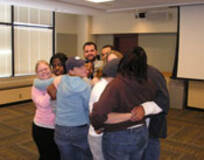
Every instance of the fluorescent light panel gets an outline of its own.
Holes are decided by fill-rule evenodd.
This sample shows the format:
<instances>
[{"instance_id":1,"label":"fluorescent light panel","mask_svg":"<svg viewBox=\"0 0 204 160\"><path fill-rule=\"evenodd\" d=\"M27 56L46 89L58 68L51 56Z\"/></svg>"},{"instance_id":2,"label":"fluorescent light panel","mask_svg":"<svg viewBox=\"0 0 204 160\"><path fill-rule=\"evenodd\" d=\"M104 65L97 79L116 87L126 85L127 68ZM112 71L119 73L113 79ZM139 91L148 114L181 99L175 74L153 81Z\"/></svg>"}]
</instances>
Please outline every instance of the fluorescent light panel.
<instances>
[{"instance_id":1,"label":"fluorescent light panel","mask_svg":"<svg viewBox=\"0 0 204 160\"><path fill-rule=\"evenodd\" d=\"M114 1L115 0L85 0L87 1L97 3L102 3Z\"/></svg>"}]
</instances>

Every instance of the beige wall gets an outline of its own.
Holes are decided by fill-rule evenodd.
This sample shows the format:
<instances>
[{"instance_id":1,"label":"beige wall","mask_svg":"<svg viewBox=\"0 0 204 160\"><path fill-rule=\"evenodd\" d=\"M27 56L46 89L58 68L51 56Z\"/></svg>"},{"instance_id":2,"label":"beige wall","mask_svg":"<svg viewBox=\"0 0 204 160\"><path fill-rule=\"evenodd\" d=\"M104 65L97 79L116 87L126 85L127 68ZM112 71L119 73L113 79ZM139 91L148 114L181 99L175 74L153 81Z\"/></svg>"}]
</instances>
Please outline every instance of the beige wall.
<instances>
[{"instance_id":1,"label":"beige wall","mask_svg":"<svg viewBox=\"0 0 204 160\"><path fill-rule=\"evenodd\" d=\"M76 56L77 54L77 47L78 49L77 42L78 37L77 33L78 33L77 27L78 21L77 22L78 16L79 15L61 13L56 13L56 18L55 16L56 22L56 40L55 38L56 46L56 52L62 52L66 54L68 56Z\"/></svg>"},{"instance_id":2,"label":"beige wall","mask_svg":"<svg viewBox=\"0 0 204 160\"><path fill-rule=\"evenodd\" d=\"M68 57L72 56L76 56L77 54L77 35L75 34L71 34L57 33L56 39L56 43L57 45L56 52L60 52L65 53Z\"/></svg>"},{"instance_id":3,"label":"beige wall","mask_svg":"<svg viewBox=\"0 0 204 160\"><path fill-rule=\"evenodd\" d=\"M92 25L92 17L84 15L77 15L61 13L56 13L56 37L57 35L56 42L56 52L62 51L66 52L68 56L73 56L77 55L83 57L83 52L82 48L83 44L87 41L95 41L93 36L91 35ZM73 42L72 40L73 37Z\"/></svg>"},{"instance_id":4,"label":"beige wall","mask_svg":"<svg viewBox=\"0 0 204 160\"><path fill-rule=\"evenodd\" d=\"M190 81L189 84L188 94L188 98L187 105L191 107L199 108L204 109L204 97L203 99L204 95L204 82L200 81L202 82L196 81Z\"/></svg>"},{"instance_id":5,"label":"beige wall","mask_svg":"<svg viewBox=\"0 0 204 160\"><path fill-rule=\"evenodd\" d=\"M136 19L135 16L135 12L114 13L110 13L93 16L93 20L92 25L93 25L92 34L103 34L124 33L169 33L167 32L173 33L177 31L177 9L175 8L170 8L172 9L167 9L170 16L169 15L167 19L161 18L154 18Z\"/></svg>"},{"instance_id":6,"label":"beige wall","mask_svg":"<svg viewBox=\"0 0 204 160\"><path fill-rule=\"evenodd\" d=\"M77 46L78 51L78 55L82 57L83 57L83 52L82 48L84 43L88 41L95 41L94 37L91 35L92 25L92 17L90 16L80 15L82 16L78 16L77 22L77 26L78 42Z\"/></svg>"},{"instance_id":7,"label":"beige wall","mask_svg":"<svg viewBox=\"0 0 204 160\"><path fill-rule=\"evenodd\" d=\"M56 13L55 21L56 33L60 33L73 34L77 34L77 19L78 15L70 14L60 13Z\"/></svg>"},{"instance_id":8,"label":"beige wall","mask_svg":"<svg viewBox=\"0 0 204 160\"><path fill-rule=\"evenodd\" d=\"M112 34L108 35L96 35L95 37L98 50L99 55L101 51L101 50L103 46L109 44L109 45L113 45L114 41L114 38Z\"/></svg>"},{"instance_id":9,"label":"beige wall","mask_svg":"<svg viewBox=\"0 0 204 160\"><path fill-rule=\"evenodd\" d=\"M139 34L138 39L138 44L144 48L147 54L148 60L148 64L152 65L159 69L162 72L171 72L173 71L173 67L175 55L176 47L176 34L170 34L161 33L157 34Z\"/></svg>"}]
</instances>

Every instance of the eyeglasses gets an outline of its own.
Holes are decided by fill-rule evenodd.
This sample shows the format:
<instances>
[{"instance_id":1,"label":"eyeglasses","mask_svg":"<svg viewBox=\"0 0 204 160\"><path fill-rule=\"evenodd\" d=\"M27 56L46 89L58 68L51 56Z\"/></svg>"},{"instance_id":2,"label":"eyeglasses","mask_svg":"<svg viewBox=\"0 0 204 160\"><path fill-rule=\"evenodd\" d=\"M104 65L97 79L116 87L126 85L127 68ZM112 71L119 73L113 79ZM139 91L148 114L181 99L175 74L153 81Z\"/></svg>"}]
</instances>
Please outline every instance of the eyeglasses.
<instances>
[{"instance_id":1,"label":"eyeglasses","mask_svg":"<svg viewBox=\"0 0 204 160\"><path fill-rule=\"evenodd\" d=\"M38 73L42 73L48 71L49 69L50 68L45 68L37 71Z\"/></svg>"}]
</instances>

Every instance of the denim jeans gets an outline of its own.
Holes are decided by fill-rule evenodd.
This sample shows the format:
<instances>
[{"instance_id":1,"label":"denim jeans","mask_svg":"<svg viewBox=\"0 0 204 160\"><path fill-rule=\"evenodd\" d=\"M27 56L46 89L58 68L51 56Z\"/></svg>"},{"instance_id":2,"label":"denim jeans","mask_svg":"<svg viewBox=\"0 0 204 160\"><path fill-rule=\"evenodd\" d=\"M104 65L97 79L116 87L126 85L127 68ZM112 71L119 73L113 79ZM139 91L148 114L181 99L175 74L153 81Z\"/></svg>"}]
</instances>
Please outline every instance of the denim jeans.
<instances>
[{"instance_id":1,"label":"denim jeans","mask_svg":"<svg viewBox=\"0 0 204 160\"><path fill-rule=\"evenodd\" d=\"M146 127L145 126L141 126L141 127L124 130L120 131L112 132L105 132L103 136L102 146L103 148L104 158L107 160L141 160L145 148L146 148L148 141L148 131Z\"/></svg>"},{"instance_id":2,"label":"denim jeans","mask_svg":"<svg viewBox=\"0 0 204 160\"><path fill-rule=\"evenodd\" d=\"M88 137L88 133L89 125L72 127L62 126L56 125L55 132L55 140L60 152L61 160L92 160L92 155L90 149L89 150L88 140L87 135Z\"/></svg>"},{"instance_id":3,"label":"denim jeans","mask_svg":"<svg viewBox=\"0 0 204 160\"><path fill-rule=\"evenodd\" d=\"M88 136L88 140L90 147L93 157L94 160L104 160L104 158L102 150L102 136L93 136L89 134Z\"/></svg>"},{"instance_id":4,"label":"denim jeans","mask_svg":"<svg viewBox=\"0 0 204 160\"><path fill-rule=\"evenodd\" d=\"M148 144L146 149L145 150L142 160L159 160L160 154L160 143L159 138L149 138Z\"/></svg>"}]
</instances>

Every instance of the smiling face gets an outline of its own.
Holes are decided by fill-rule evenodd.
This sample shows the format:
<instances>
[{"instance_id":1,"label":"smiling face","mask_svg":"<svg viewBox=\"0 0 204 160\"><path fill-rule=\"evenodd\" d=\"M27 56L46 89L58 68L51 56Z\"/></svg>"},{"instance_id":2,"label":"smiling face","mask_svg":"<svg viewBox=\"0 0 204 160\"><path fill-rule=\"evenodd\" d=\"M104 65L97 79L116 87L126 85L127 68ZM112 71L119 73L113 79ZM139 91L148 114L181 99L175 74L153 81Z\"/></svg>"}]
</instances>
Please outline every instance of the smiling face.
<instances>
[{"instance_id":1,"label":"smiling face","mask_svg":"<svg viewBox=\"0 0 204 160\"><path fill-rule=\"evenodd\" d=\"M46 79L51 78L52 74L51 75L51 70L48 64L46 63L41 62L37 65L36 72L38 78L43 80Z\"/></svg>"},{"instance_id":2,"label":"smiling face","mask_svg":"<svg viewBox=\"0 0 204 160\"><path fill-rule=\"evenodd\" d=\"M94 45L90 44L92 45L86 45L84 48L84 56L87 60L92 61L94 60L97 54L97 51Z\"/></svg>"},{"instance_id":3,"label":"smiling face","mask_svg":"<svg viewBox=\"0 0 204 160\"><path fill-rule=\"evenodd\" d=\"M56 76L61 75L65 73L65 70L63 65L59 58L55 58L55 60L54 58L52 64L53 68L53 72Z\"/></svg>"}]
</instances>

